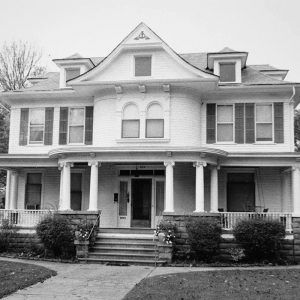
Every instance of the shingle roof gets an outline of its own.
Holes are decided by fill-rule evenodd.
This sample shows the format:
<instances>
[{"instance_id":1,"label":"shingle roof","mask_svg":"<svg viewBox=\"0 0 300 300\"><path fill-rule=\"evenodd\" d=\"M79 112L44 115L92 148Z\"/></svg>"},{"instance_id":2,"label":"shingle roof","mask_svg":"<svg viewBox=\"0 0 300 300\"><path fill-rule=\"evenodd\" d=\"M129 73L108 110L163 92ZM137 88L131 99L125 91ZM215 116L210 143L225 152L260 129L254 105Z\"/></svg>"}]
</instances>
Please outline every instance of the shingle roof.
<instances>
[{"instance_id":1,"label":"shingle roof","mask_svg":"<svg viewBox=\"0 0 300 300\"><path fill-rule=\"evenodd\" d=\"M289 83L261 73L260 71L271 70L279 70L274 67L267 64L262 65L248 65L246 68L242 69L242 84L249 85L253 84L257 85L270 84L284 84ZM47 79L46 79L30 87L26 88L26 90L40 91L45 90L54 90L59 88L59 72L50 72L46 74ZM207 52L201 52L199 53L189 53L179 54L184 60L198 68L211 73L213 72L207 69ZM92 62L97 65L106 57L91 57ZM77 53L65 59L76 58L81 58L80 54ZM235 51L227 47L226 47L219 52L231 52Z\"/></svg>"}]
</instances>

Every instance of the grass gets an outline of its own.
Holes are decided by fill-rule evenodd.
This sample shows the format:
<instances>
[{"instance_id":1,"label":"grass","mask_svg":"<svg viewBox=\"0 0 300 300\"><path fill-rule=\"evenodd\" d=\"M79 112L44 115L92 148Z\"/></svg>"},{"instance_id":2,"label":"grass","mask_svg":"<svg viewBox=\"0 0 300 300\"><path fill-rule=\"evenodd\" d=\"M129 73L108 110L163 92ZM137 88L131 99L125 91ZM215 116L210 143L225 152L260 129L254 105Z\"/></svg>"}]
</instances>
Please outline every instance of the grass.
<instances>
[{"instance_id":1,"label":"grass","mask_svg":"<svg viewBox=\"0 0 300 300\"><path fill-rule=\"evenodd\" d=\"M44 267L39 266L30 264L4 261L0 261L0 298L10 294L20 289L30 286L39 282L43 282L44 280L56 275L56 272L51 270Z\"/></svg>"},{"instance_id":2,"label":"grass","mask_svg":"<svg viewBox=\"0 0 300 300\"><path fill-rule=\"evenodd\" d=\"M136 285L126 296L123 300L146 299L174 300L201 299L228 299L232 300L237 299L283 299L287 300L292 299L300 299L300 270L294 269L282 269L278 270L247 270L194 272L171 274L146 278Z\"/></svg>"}]
</instances>

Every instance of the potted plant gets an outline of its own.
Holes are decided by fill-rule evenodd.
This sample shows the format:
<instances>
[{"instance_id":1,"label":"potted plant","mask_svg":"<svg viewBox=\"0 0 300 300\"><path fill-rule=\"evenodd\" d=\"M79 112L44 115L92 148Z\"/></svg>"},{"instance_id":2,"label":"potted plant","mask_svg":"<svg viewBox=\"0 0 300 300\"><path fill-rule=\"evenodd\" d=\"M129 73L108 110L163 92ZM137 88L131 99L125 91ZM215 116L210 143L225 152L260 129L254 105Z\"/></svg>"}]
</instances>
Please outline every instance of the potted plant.
<instances>
[{"instance_id":1,"label":"potted plant","mask_svg":"<svg viewBox=\"0 0 300 300\"><path fill-rule=\"evenodd\" d=\"M169 245L174 243L176 237L175 232L176 234L176 225L166 221L161 221L157 226L154 232L154 235L158 237L159 242L162 243L169 244Z\"/></svg>"}]
</instances>

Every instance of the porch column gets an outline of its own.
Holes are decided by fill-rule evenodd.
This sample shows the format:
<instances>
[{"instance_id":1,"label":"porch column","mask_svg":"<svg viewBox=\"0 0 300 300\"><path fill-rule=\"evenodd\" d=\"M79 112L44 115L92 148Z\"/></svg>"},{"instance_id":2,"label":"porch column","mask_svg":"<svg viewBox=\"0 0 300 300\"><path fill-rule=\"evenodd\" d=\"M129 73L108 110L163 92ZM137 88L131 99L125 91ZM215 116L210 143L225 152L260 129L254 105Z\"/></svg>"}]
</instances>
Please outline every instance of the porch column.
<instances>
[{"instance_id":1,"label":"porch column","mask_svg":"<svg viewBox=\"0 0 300 300\"><path fill-rule=\"evenodd\" d=\"M218 170L217 166L211 166L211 170L210 194L211 199L210 207L210 212L218 212Z\"/></svg>"},{"instance_id":2,"label":"porch column","mask_svg":"<svg viewBox=\"0 0 300 300\"><path fill-rule=\"evenodd\" d=\"M165 178L166 184L166 193L165 204L165 208L164 212L174 212L174 200L173 189L174 185L173 180L173 168L175 164L173 161L165 161L164 164L166 168L166 180Z\"/></svg>"},{"instance_id":3,"label":"porch column","mask_svg":"<svg viewBox=\"0 0 300 300\"><path fill-rule=\"evenodd\" d=\"M88 210L90 211L94 211L98 210L98 167L102 166L101 165L98 161L93 161L88 163L91 168L90 179L90 189L89 206Z\"/></svg>"},{"instance_id":4,"label":"porch column","mask_svg":"<svg viewBox=\"0 0 300 300\"><path fill-rule=\"evenodd\" d=\"M71 195L70 191L71 181L71 167L74 165L68 162L66 162L62 164L63 168L62 172L63 178L62 196L60 210L71 210Z\"/></svg>"},{"instance_id":5,"label":"porch column","mask_svg":"<svg viewBox=\"0 0 300 300\"><path fill-rule=\"evenodd\" d=\"M300 167L296 166L298 167L294 167L292 173L292 179L293 197L293 201L294 213L300 215Z\"/></svg>"},{"instance_id":6,"label":"porch column","mask_svg":"<svg viewBox=\"0 0 300 300\"><path fill-rule=\"evenodd\" d=\"M204 167L206 167L206 162L202 161L197 161L196 163L195 161L193 165L196 169L196 196L195 211L193 212L204 212Z\"/></svg>"},{"instance_id":7,"label":"porch column","mask_svg":"<svg viewBox=\"0 0 300 300\"><path fill-rule=\"evenodd\" d=\"M10 193L9 197L10 201L10 209L17 209L17 205L18 191L18 173L15 171L11 171L11 177L10 182L11 180L10 188Z\"/></svg>"},{"instance_id":8,"label":"porch column","mask_svg":"<svg viewBox=\"0 0 300 300\"><path fill-rule=\"evenodd\" d=\"M10 194L11 186L10 188L11 180L11 170L7 170L6 187L5 204L5 209L9 209L10 207Z\"/></svg>"}]
</instances>

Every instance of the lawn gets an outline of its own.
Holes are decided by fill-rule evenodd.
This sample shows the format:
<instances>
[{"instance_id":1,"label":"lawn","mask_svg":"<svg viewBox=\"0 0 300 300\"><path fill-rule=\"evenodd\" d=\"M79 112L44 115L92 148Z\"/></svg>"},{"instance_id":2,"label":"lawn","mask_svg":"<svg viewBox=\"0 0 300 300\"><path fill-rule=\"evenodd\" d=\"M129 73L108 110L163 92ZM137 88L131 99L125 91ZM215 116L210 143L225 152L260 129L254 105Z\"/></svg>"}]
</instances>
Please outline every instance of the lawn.
<instances>
[{"instance_id":1,"label":"lawn","mask_svg":"<svg viewBox=\"0 0 300 300\"><path fill-rule=\"evenodd\" d=\"M231 299L273 299L300 299L300 270L292 269L283 269L279 270L247 270L195 272L182 273L163 275L146 278L136 285L126 296L123 300L146 299L157 299L161 300L170 299L174 300L201 299Z\"/></svg>"},{"instance_id":2,"label":"lawn","mask_svg":"<svg viewBox=\"0 0 300 300\"><path fill-rule=\"evenodd\" d=\"M41 266L23 263L19 263L4 261L0 261L0 298L10 294L18 290L32 285L39 282L43 282L44 280L56 275L56 272Z\"/></svg>"}]
</instances>

